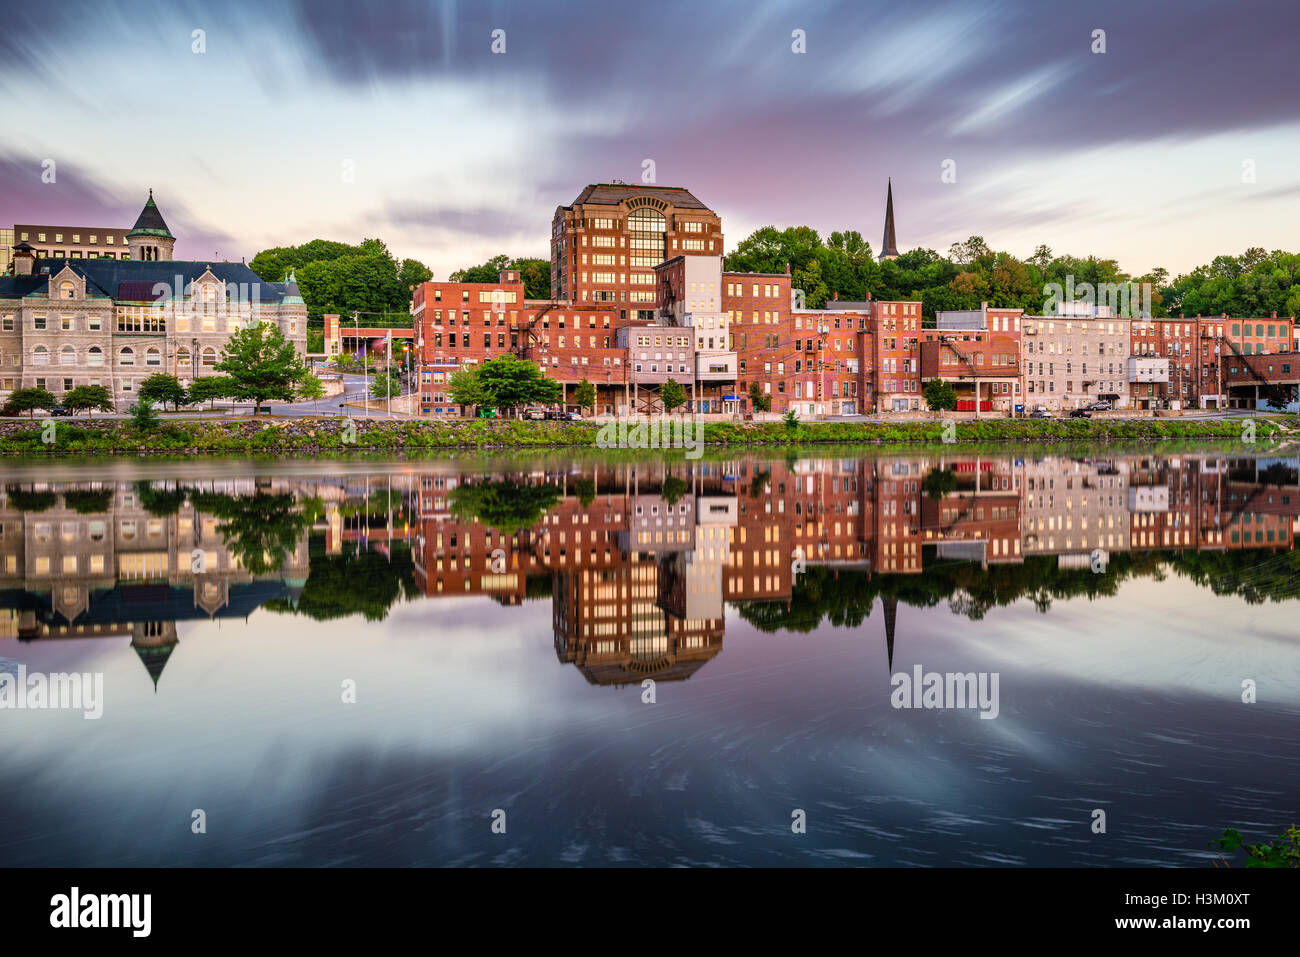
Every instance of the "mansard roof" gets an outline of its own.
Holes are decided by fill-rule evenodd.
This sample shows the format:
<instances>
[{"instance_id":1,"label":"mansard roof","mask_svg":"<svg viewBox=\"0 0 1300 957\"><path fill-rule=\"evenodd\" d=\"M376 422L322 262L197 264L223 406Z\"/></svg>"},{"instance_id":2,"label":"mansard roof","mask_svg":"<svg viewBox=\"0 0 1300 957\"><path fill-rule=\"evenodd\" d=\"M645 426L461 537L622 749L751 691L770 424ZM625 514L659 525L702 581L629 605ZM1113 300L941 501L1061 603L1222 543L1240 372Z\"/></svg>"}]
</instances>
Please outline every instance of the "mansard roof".
<instances>
[{"instance_id":1,"label":"mansard roof","mask_svg":"<svg viewBox=\"0 0 1300 957\"><path fill-rule=\"evenodd\" d=\"M153 291L156 284L176 285L178 275L182 292L206 273L225 283L228 297L237 295L242 284L247 286L247 294L264 303L293 302L286 283L265 282L244 263L189 261L144 261L101 258L71 259L43 259L37 260L33 276L0 276L0 299L17 299L29 296L40 297L47 292L49 279L66 267L87 280L87 298L105 297L125 301L153 301L163 297Z\"/></svg>"},{"instance_id":2,"label":"mansard roof","mask_svg":"<svg viewBox=\"0 0 1300 957\"><path fill-rule=\"evenodd\" d=\"M643 196L648 196L669 203L677 208L690 209L709 210L709 208L684 188L615 183L616 184L589 184L570 205L586 204L605 205L616 205L625 200Z\"/></svg>"}]
</instances>

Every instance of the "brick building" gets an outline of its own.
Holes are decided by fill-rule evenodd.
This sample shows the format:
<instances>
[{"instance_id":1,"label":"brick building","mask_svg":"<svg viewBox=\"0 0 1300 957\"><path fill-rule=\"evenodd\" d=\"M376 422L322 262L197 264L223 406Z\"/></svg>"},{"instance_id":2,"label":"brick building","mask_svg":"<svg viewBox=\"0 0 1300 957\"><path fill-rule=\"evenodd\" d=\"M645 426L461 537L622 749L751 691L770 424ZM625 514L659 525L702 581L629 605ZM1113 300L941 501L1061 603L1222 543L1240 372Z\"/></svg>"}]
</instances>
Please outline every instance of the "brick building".
<instances>
[{"instance_id":1,"label":"brick building","mask_svg":"<svg viewBox=\"0 0 1300 957\"><path fill-rule=\"evenodd\" d=\"M552 224L551 249L552 298L611 309L619 320L653 320L657 301L655 266L679 255L721 256L725 249L720 217L684 188L617 183L588 185L570 205L557 207Z\"/></svg>"}]
</instances>

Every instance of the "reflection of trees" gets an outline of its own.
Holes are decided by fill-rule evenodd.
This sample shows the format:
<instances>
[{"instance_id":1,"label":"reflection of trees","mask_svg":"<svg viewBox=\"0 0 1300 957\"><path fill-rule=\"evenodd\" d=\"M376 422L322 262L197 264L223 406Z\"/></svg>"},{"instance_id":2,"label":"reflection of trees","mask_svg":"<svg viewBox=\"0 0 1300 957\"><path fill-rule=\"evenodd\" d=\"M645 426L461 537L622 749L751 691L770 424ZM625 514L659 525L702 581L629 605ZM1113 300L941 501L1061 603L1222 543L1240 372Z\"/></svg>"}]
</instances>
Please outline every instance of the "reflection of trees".
<instances>
[{"instance_id":1,"label":"reflection of trees","mask_svg":"<svg viewBox=\"0 0 1300 957\"><path fill-rule=\"evenodd\" d=\"M1185 552L1174 556L1170 563L1173 569L1217 595L1238 595L1250 604L1261 604L1267 601L1282 601L1300 599L1300 550L1292 549L1287 551L1261 554L1244 551L1204 552Z\"/></svg>"},{"instance_id":2,"label":"reflection of trees","mask_svg":"<svg viewBox=\"0 0 1300 957\"><path fill-rule=\"evenodd\" d=\"M560 489L554 485L522 485L504 481L485 481L460 485L451 491L449 498L451 515L460 521L474 521L491 527L507 535L512 535L536 525L544 513L556 505L560 496Z\"/></svg>"},{"instance_id":3,"label":"reflection of trees","mask_svg":"<svg viewBox=\"0 0 1300 957\"><path fill-rule=\"evenodd\" d=\"M189 500L197 510L223 520L217 527L229 552L237 557L241 566L254 575L268 573L280 567L289 553L296 548L314 517L292 494L258 492L250 496L240 496L190 489Z\"/></svg>"},{"instance_id":4,"label":"reflection of trees","mask_svg":"<svg viewBox=\"0 0 1300 957\"><path fill-rule=\"evenodd\" d=\"M42 512L54 507L58 500L57 494L51 491L39 491L25 490L17 486L8 486L6 490L9 504L13 507L24 512Z\"/></svg>"},{"instance_id":5,"label":"reflection of trees","mask_svg":"<svg viewBox=\"0 0 1300 957\"><path fill-rule=\"evenodd\" d=\"M741 617L762 631L769 632L784 630L805 633L814 631L825 617L836 627L857 627L868 617L878 591L874 580L866 573L852 570L836 572L824 566L810 566L799 577L788 602L758 601L737 602L736 607Z\"/></svg>"},{"instance_id":6,"label":"reflection of trees","mask_svg":"<svg viewBox=\"0 0 1300 957\"><path fill-rule=\"evenodd\" d=\"M675 505L688 490L687 483L679 477L670 474L663 481L661 487L661 496L668 505Z\"/></svg>"},{"instance_id":7,"label":"reflection of trees","mask_svg":"<svg viewBox=\"0 0 1300 957\"><path fill-rule=\"evenodd\" d=\"M584 508L589 507L594 500L597 494L597 488L594 479L587 477L583 477L576 482L574 486L574 490L580 505Z\"/></svg>"},{"instance_id":8,"label":"reflection of trees","mask_svg":"<svg viewBox=\"0 0 1300 957\"><path fill-rule=\"evenodd\" d=\"M1153 576L1162 568L1162 557L1145 555L1137 563L1127 554L1114 555L1104 572L1059 568L1055 556L1032 556L1019 563L981 567L978 563L927 559L924 575L878 575L814 565L796 579L789 602L736 602L739 616L764 631L812 632L825 620L835 627L854 627L866 619L877 596L915 607L932 607L945 600L953 614L980 621L992 608L1006 606L1023 599L1031 601L1040 613L1048 613L1054 600L1085 596L1091 598L1114 595L1120 583L1131 576Z\"/></svg>"},{"instance_id":9,"label":"reflection of trees","mask_svg":"<svg viewBox=\"0 0 1300 957\"><path fill-rule=\"evenodd\" d=\"M74 489L64 491L64 501L66 506L78 514L93 514L107 512L112 506L114 495L113 489Z\"/></svg>"},{"instance_id":10,"label":"reflection of trees","mask_svg":"<svg viewBox=\"0 0 1300 957\"><path fill-rule=\"evenodd\" d=\"M922 482L922 489L932 501L939 502L956 489L957 481L955 472L951 469L932 468L927 473Z\"/></svg>"},{"instance_id":11,"label":"reflection of trees","mask_svg":"<svg viewBox=\"0 0 1300 957\"><path fill-rule=\"evenodd\" d=\"M419 594L414 577L414 567L409 544L402 541L390 542L388 555L353 543L345 544L343 553L335 555L325 554L324 536L313 536L310 543L310 571L295 610L282 600L267 604L268 609L284 612L290 611L321 621L361 614L368 621L382 621L398 600L410 600Z\"/></svg>"},{"instance_id":12,"label":"reflection of trees","mask_svg":"<svg viewBox=\"0 0 1300 957\"><path fill-rule=\"evenodd\" d=\"M148 512L156 517L168 517L176 514L184 504L188 493L183 486L173 485L158 487L147 481L137 481L134 487L140 505Z\"/></svg>"}]
</instances>

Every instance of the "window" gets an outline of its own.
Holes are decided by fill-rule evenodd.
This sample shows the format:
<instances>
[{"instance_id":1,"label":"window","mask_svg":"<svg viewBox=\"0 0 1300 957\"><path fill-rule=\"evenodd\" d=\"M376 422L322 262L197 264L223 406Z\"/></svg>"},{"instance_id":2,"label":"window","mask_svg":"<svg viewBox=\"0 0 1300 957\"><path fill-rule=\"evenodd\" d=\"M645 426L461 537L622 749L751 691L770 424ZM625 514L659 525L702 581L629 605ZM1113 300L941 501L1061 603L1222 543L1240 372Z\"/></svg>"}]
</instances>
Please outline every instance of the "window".
<instances>
[{"instance_id":1,"label":"window","mask_svg":"<svg viewBox=\"0 0 1300 957\"><path fill-rule=\"evenodd\" d=\"M104 362L103 350L97 346L91 346L88 351L87 364L90 366L99 367L103 366Z\"/></svg>"},{"instance_id":2,"label":"window","mask_svg":"<svg viewBox=\"0 0 1300 957\"><path fill-rule=\"evenodd\" d=\"M65 345L60 352L60 364L67 366L76 364L76 351L74 347L70 345Z\"/></svg>"},{"instance_id":3,"label":"window","mask_svg":"<svg viewBox=\"0 0 1300 957\"><path fill-rule=\"evenodd\" d=\"M49 364L49 356L48 349L42 345L37 345L33 351L33 365L43 366Z\"/></svg>"},{"instance_id":4,"label":"window","mask_svg":"<svg viewBox=\"0 0 1300 957\"><path fill-rule=\"evenodd\" d=\"M161 354L159 349L155 347L151 347L147 350L145 362L147 366L161 366Z\"/></svg>"},{"instance_id":5,"label":"window","mask_svg":"<svg viewBox=\"0 0 1300 957\"><path fill-rule=\"evenodd\" d=\"M125 347L120 350L119 357L119 365L124 366L133 366L135 361L133 349L129 347Z\"/></svg>"},{"instance_id":6,"label":"window","mask_svg":"<svg viewBox=\"0 0 1300 957\"><path fill-rule=\"evenodd\" d=\"M214 348L210 347L205 347L201 355L201 361L203 366L208 367L213 367L216 363L216 352Z\"/></svg>"},{"instance_id":7,"label":"window","mask_svg":"<svg viewBox=\"0 0 1300 957\"><path fill-rule=\"evenodd\" d=\"M47 328L46 323L46 316L34 316L33 319L34 330L44 330Z\"/></svg>"}]
</instances>

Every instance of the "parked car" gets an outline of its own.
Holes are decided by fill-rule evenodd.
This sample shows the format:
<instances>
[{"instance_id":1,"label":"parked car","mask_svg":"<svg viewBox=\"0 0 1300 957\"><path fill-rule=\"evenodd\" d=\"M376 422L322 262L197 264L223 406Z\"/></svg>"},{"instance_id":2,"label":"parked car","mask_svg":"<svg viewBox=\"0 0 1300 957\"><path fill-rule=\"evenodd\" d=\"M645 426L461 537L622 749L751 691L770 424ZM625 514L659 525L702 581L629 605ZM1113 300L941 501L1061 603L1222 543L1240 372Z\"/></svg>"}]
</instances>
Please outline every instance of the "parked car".
<instances>
[{"instance_id":1,"label":"parked car","mask_svg":"<svg viewBox=\"0 0 1300 957\"><path fill-rule=\"evenodd\" d=\"M1091 417L1091 413L1088 408L1076 408L1070 412L1069 417L1072 418L1082 418L1087 419Z\"/></svg>"},{"instance_id":2,"label":"parked car","mask_svg":"<svg viewBox=\"0 0 1300 957\"><path fill-rule=\"evenodd\" d=\"M61 405L55 405L50 410L50 415L54 417L69 417L73 414L71 410Z\"/></svg>"},{"instance_id":3,"label":"parked car","mask_svg":"<svg viewBox=\"0 0 1300 957\"><path fill-rule=\"evenodd\" d=\"M571 421L581 421L582 417L581 413L578 411L568 411L565 415L566 418Z\"/></svg>"},{"instance_id":4,"label":"parked car","mask_svg":"<svg viewBox=\"0 0 1300 957\"><path fill-rule=\"evenodd\" d=\"M1094 402L1085 407L1089 411L1111 411L1111 403L1106 400L1100 400L1095 402Z\"/></svg>"},{"instance_id":5,"label":"parked car","mask_svg":"<svg viewBox=\"0 0 1300 957\"><path fill-rule=\"evenodd\" d=\"M525 411L524 418L528 420L544 420L546 417L546 410L542 408L533 408Z\"/></svg>"},{"instance_id":6,"label":"parked car","mask_svg":"<svg viewBox=\"0 0 1300 957\"><path fill-rule=\"evenodd\" d=\"M1035 419L1043 419L1052 417L1046 408L1039 407L1032 411L1029 417Z\"/></svg>"},{"instance_id":7,"label":"parked car","mask_svg":"<svg viewBox=\"0 0 1300 957\"><path fill-rule=\"evenodd\" d=\"M545 418L549 420L567 421L569 417L567 412L562 409L548 409L545 414Z\"/></svg>"}]
</instances>

